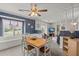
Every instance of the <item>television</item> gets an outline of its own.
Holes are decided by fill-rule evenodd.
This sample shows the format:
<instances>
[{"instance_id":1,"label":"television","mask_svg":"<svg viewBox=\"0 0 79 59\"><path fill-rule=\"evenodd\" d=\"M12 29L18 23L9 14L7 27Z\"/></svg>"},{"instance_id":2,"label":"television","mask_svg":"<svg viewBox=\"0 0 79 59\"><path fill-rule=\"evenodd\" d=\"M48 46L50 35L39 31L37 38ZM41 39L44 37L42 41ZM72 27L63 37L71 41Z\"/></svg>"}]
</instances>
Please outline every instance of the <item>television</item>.
<instances>
[{"instance_id":1,"label":"television","mask_svg":"<svg viewBox=\"0 0 79 59\"><path fill-rule=\"evenodd\" d=\"M49 28L48 31L51 32L55 32L55 28Z\"/></svg>"}]
</instances>

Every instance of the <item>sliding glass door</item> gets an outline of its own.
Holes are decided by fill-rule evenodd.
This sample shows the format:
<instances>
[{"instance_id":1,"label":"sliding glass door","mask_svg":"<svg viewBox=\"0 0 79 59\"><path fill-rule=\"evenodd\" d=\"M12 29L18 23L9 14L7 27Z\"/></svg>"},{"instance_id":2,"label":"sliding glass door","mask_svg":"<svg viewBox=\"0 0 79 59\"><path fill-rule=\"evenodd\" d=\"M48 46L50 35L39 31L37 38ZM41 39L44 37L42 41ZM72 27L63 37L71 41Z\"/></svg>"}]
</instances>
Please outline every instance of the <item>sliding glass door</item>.
<instances>
[{"instance_id":1,"label":"sliding glass door","mask_svg":"<svg viewBox=\"0 0 79 59\"><path fill-rule=\"evenodd\" d=\"M22 26L23 22L19 21L12 20L8 20L4 19L3 22L4 35L5 36L7 37L12 36L22 35Z\"/></svg>"}]
</instances>

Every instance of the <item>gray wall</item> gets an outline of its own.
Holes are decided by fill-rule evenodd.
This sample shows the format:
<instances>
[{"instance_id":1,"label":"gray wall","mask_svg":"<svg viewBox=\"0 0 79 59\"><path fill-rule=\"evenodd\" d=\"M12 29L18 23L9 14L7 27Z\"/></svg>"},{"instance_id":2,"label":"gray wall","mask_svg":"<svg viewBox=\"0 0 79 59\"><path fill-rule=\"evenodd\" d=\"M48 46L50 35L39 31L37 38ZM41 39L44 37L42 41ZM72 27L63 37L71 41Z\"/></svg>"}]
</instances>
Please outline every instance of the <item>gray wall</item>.
<instances>
[{"instance_id":1,"label":"gray wall","mask_svg":"<svg viewBox=\"0 0 79 59\"><path fill-rule=\"evenodd\" d=\"M3 34L3 24L1 16L0 18L0 36L4 35Z\"/></svg>"},{"instance_id":2,"label":"gray wall","mask_svg":"<svg viewBox=\"0 0 79 59\"><path fill-rule=\"evenodd\" d=\"M35 31L35 20L27 19L26 20L26 33L34 33ZM28 25L29 24L31 25Z\"/></svg>"}]
</instances>

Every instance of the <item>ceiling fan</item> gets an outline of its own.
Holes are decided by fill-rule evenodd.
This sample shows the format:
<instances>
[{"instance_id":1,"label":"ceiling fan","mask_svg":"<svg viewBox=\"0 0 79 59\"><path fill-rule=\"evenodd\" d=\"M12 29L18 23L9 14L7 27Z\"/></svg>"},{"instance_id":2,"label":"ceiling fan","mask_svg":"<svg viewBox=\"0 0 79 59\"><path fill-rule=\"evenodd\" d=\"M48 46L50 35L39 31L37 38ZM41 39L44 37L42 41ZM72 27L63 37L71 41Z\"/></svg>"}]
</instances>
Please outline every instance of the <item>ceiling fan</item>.
<instances>
[{"instance_id":1,"label":"ceiling fan","mask_svg":"<svg viewBox=\"0 0 79 59\"><path fill-rule=\"evenodd\" d=\"M37 4L31 4L31 9L29 10L20 9L18 10L23 12L26 11L30 12L29 15L30 16L41 16L40 12L47 12L47 9L39 9L37 8Z\"/></svg>"}]
</instances>

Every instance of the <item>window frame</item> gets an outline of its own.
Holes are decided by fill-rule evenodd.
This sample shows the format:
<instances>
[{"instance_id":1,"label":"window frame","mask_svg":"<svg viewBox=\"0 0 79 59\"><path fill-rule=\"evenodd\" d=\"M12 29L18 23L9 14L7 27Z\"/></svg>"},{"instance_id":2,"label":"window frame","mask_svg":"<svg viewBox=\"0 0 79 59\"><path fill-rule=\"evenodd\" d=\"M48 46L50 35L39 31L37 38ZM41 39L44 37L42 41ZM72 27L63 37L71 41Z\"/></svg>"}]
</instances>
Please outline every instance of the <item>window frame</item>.
<instances>
[{"instance_id":1,"label":"window frame","mask_svg":"<svg viewBox=\"0 0 79 59\"><path fill-rule=\"evenodd\" d=\"M21 35L22 35L24 31L23 27L24 28L23 26L24 22L24 21L13 19L15 20L11 19L8 19L4 18L3 17L2 22L5 20L10 20L15 21L22 22L22 33ZM5 33L5 27L4 29L5 26L3 22L3 37L13 37L17 35L15 34L14 36L14 34L11 36L6 36ZM14 31L13 30L13 32L14 32Z\"/></svg>"}]
</instances>

